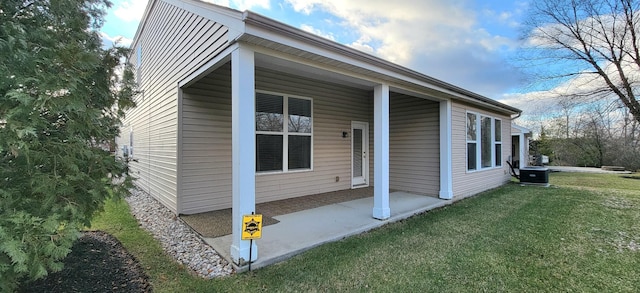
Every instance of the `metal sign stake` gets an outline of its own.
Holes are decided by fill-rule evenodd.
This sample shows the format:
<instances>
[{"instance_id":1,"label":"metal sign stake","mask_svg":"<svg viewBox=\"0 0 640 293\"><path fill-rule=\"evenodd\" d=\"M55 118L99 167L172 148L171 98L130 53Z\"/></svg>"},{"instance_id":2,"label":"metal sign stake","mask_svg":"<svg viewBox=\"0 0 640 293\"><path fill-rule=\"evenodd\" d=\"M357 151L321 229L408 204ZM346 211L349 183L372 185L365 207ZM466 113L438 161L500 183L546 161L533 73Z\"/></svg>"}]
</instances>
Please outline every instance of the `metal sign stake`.
<instances>
[{"instance_id":1,"label":"metal sign stake","mask_svg":"<svg viewBox=\"0 0 640 293\"><path fill-rule=\"evenodd\" d=\"M249 271L251 271L252 257L252 252L253 240L261 238L262 232L262 218L263 218L261 214L255 214L255 212L252 212L251 215L243 215L243 226L241 240L250 240L249 260L248 261L249 266L248 267Z\"/></svg>"}]
</instances>

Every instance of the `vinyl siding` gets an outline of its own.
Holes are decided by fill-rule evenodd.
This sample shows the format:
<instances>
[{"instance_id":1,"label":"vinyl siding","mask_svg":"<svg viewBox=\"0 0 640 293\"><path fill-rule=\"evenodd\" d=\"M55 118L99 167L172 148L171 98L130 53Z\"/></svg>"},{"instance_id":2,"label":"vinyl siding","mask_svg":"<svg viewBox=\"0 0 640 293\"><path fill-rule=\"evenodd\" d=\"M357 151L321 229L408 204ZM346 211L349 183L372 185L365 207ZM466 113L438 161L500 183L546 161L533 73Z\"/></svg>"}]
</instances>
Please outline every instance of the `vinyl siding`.
<instances>
[{"instance_id":1,"label":"vinyl siding","mask_svg":"<svg viewBox=\"0 0 640 293\"><path fill-rule=\"evenodd\" d=\"M189 74L201 66L227 46L227 28L221 25L159 0L149 13L144 29L137 37L137 44L142 45L142 62L137 74L141 74L140 94L136 97L137 107L127 112L122 131L122 142L128 142L129 129L133 129L134 143L134 161L130 163L132 174L137 178L136 185L147 192L175 212L179 212L177 193L178 92L177 84ZM137 64L135 47L133 46L131 62L134 66Z\"/></svg>"},{"instance_id":2,"label":"vinyl siding","mask_svg":"<svg viewBox=\"0 0 640 293\"><path fill-rule=\"evenodd\" d=\"M346 189L351 188L351 139L342 137L342 131L350 132L352 120L369 122L372 130L372 92L290 75L261 68L256 68L256 89L313 99L313 170L286 173L256 174L256 203ZM181 213L187 214L232 207L231 167L231 118L230 65L226 64L185 90L183 94L183 182L181 194L183 206ZM370 153L373 145L372 134L370 134ZM374 169L371 155L370 158L370 170ZM336 176L340 178L339 182L335 181Z\"/></svg>"},{"instance_id":3,"label":"vinyl siding","mask_svg":"<svg viewBox=\"0 0 640 293\"><path fill-rule=\"evenodd\" d=\"M453 186L454 199L459 199L473 195L494 188L501 186L510 180L510 176L508 170L508 166L505 162L511 152L511 122L510 117L483 110L464 104L452 102L452 162ZM466 138L466 116L467 110L496 118L502 119L502 167L487 169L476 171L468 172L466 164L467 157Z\"/></svg>"},{"instance_id":4,"label":"vinyl siding","mask_svg":"<svg viewBox=\"0 0 640 293\"><path fill-rule=\"evenodd\" d=\"M420 194L433 195L437 196L439 191L439 103L415 97L392 93L390 99L390 152L389 156L390 189L399 190Z\"/></svg>"}]
</instances>

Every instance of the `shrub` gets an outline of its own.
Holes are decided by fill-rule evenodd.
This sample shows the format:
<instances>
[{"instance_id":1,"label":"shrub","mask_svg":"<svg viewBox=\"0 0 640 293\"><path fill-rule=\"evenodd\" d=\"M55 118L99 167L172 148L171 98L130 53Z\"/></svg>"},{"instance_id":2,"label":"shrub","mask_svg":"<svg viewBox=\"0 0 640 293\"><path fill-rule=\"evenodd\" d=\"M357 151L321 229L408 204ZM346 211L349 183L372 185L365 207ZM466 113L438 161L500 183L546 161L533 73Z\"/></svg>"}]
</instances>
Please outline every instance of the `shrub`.
<instances>
[{"instance_id":1,"label":"shrub","mask_svg":"<svg viewBox=\"0 0 640 293\"><path fill-rule=\"evenodd\" d=\"M93 214L101 209L106 198L124 195L131 184L126 164L114 157L111 152L124 110L133 105L131 98L134 87L131 70L123 64L124 57L128 55L128 49L117 47L103 49L98 31L105 9L110 3L105 0L73 1L69 0L49 1L0 1L0 283L0 292L13 291L21 278L36 279L62 268L61 260L68 254L81 229L88 225Z\"/></svg>"}]
</instances>

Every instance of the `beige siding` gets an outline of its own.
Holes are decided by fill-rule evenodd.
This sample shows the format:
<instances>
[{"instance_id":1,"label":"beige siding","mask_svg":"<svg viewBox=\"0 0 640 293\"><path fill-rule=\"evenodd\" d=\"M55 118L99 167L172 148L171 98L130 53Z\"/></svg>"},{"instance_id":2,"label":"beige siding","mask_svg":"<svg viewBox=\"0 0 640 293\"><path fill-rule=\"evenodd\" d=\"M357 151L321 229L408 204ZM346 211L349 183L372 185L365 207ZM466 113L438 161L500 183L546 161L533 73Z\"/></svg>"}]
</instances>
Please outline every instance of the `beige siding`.
<instances>
[{"instance_id":1,"label":"beige siding","mask_svg":"<svg viewBox=\"0 0 640 293\"><path fill-rule=\"evenodd\" d=\"M175 212L179 212L179 204L177 196L177 178L178 96L177 83L213 57L227 45L227 28L208 20L159 0L149 14L145 26L134 45L142 44L141 82L140 86L143 93L136 97L137 107L129 111L124 124L121 141L128 141L129 128L133 130L134 142L134 162L131 162L131 171L138 179L135 183ZM137 64L135 48L132 53L132 64Z\"/></svg>"},{"instance_id":2,"label":"beige siding","mask_svg":"<svg viewBox=\"0 0 640 293\"><path fill-rule=\"evenodd\" d=\"M437 196L439 191L439 103L422 99L399 94L392 94L390 101L390 171L390 189Z\"/></svg>"},{"instance_id":3,"label":"beige siding","mask_svg":"<svg viewBox=\"0 0 640 293\"><path fill-rule=\"evenodd\" d=\"M372 92L337 85L258 68L256 72L256 89L313 99L313 170L287 173L256 175L256 199L257 203L299 196L346 189L350 188L351 169L350 164L351 139L342 137L342 131L350 131L352 120L369 122L371 127ZM183 205L182 213L188 214L231 207L231 128L230 67L228 63L183 92L183 189L181 194ZM370 152L374 142L370 135ZM370 171L373 167L373 163L370 155ZM334 179L340 177L339 183Z\"/></svg>"},{"instance_id":4,"label":"beige siding","mask_svg":"<svg viewBox=\"0 0 640 293\"><path fill-rule=\"evenodd\" d=\"M453 184L454 199L461 199L504 184L510 180L510 176L508 170L508 166L505 162L511 151L511 124L510 117L494 113L463 104L459 103L453 102L452 107L452 162ZM474 112L502 119L502 167L481 170L479 171L468 172L466 164L467 157L466 138L466 111Z\"/></svg>"},{"instance_id":5,"label":"beige siding","mask_svg":"<svg viewBox=\"0 0 640 293\"><path fill-rule=\"evenodd\" d=\"M180 194L182 203L182 213L193 213L230 207L231 201L232 176L231 171L232 166L231 121L231 87L230 66L227 64L183 92L183 135L182 140L183 146L182 153L182 189Z\"/></svg>"},{"instance_id":6,"label":"beige siding","mask_svg":"<svg viewBox=\"0 0 640 293\"><path fill-rule=\"evenodd\" d=\"M351 131L351 121L358 121L369 122L372 133L372 92L356 89L271 71L259 70L256 79L256 85L257 89L313 98L313 171L283 174L260 174L256 176L256 202L262 202L318 193L347 189L351 187L351 139L342 137L342 131ZM373 147L373 138L371 133L369 146L370 154ZM373 167L372 155L369 155L370 171ZM340 182L335 182L336 177L340 178Z\"/></svg>"}]
</instances>

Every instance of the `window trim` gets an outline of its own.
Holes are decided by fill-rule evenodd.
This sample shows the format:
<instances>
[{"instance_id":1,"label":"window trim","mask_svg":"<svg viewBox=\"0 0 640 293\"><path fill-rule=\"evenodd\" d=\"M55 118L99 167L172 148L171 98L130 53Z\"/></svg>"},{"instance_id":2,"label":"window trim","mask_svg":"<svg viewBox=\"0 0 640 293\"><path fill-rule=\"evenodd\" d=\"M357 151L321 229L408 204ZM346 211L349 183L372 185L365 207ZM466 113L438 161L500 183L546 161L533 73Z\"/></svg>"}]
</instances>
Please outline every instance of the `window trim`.
<instances>
[{"instance_id":1,"label":"window trim","mask_svg":"<svg viewBox=\"0 0 640 293\"><path fill-rule=\"evenodd\" d=\"M465 146L465 158L466 168L467 172L472 172L480 170L478 162L478 144L479 146L478 140L479 134L478 136L478 131L480 127L479 123L478 114L473 112L466 112L464 117L465 121L465 137L466 141ZM470 169L468 164L469 156L469 144L474 142L476 152L475 169ZM469 135L468 133L469 127L467 124L469 120L468 118L469 114L475 115L475 140L469 140Z\"/></svg>"},{"instance_id":2,"label":"window trim","mask_svg":"<svg viewBox=\"0 0 640 293\"><path fill-rule=\"evenodd\" d=\"M134 134L133 127L130 128L129 137L129 148L128 153L129 151L128 157L132 159L133 159L134 153Z\"/></svg>"},{"instance_id":3,"label":"window trim","mask_svg":"<svg viewBox=\"0 0 640 293\"><path fill-rule=\"evenodd\" d=\"M135 53L136 55L136 62L135 66L136 72L136 83L140 86L142 82L142 44L138 43L136 47Z\"/></svg>"},{"instance_id":4,"label":"window trim","mask_svg":"<svg viewBox=\"0 0 640 293\"><path fill-rule=\"evenodd\" d=\"M259 171L256 169L256 175L282 174L306 172L310 172L314 170L314 111L313 98L270 91L260 90L256 90L254 99L257 98L257 93L279 96L283 96L283 127L281 132L273 131L256 131L254 125L254 135L264 134L265 135L279 135L283 136L283 161L282 170ZM311 133L299 133L295 132L289 133L288 126L288 117L289 111L288 107L290 98L309 100L311 103ZM303 136L308 136L311 138L310 143L310 168L305 168L289 170L288 161L288 144L290 135Z\"/></svg>"},{"instance_id":5,"label":"window trim","mask_svg":"<svg viewBox=\"0 0 640 293\"><path fill-rule=\"evenodd\" d=\"M502 160L504 149L501 149L501 157L500 164L496 164L496 145L501 145L503 147L504 135L501 133L501 141L496 141L495 125L496 125L495 121L500 121L501 127L501 132L504 129L503 119L491 115L473 111L466 111L464 116L465 124L465 153L466 173L472 173L489 170L499 169L503 167ZM482 139L481 135L482 131L482 118L484 117L491 119L490 130L491 166L487 167L482 167ZM476 128L476 141L468 140L468 134L467 132L469 128L466 123L468 122L467 115L471 114L476 116L475 122ZM469 169L468 162L469 157L468 144L471 143L475 143L476 145L475 152L476 150L476 169Z\"/></svg>"},{"instance_id":6,"label":"window trim","mask_svg":"<svg viewBox=\"0 0 640 293\"><path fill-rule=\"evenodd\" d=\"M500 129L501 133L504 126L501 118L494 118L496 117L492 118L492 140L493 166L497 168L503 166L503 156L502 152L505 150L502 148L503 144L503 139L504 135L500 134L500 141L495 140L497 139L496 130L496 122L500 120ZM496 148L497 144L501 146L500 160L496 162Z\"/></svg>"}]
</instances>

